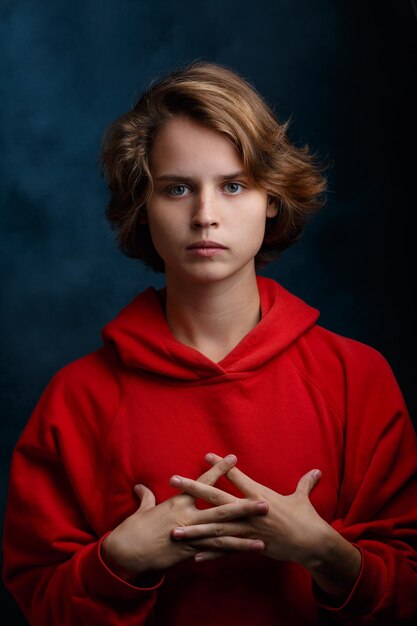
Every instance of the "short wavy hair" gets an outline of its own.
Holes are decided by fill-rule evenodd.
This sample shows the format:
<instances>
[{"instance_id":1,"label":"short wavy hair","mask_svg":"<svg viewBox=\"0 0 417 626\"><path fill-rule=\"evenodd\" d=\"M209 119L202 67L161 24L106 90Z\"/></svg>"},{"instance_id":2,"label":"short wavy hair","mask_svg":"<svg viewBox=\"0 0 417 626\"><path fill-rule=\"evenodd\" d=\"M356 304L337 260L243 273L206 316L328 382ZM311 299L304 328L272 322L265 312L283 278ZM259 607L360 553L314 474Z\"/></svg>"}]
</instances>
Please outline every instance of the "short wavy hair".
<instances>
[{"instance_id":1,"label":"short wavy hair","mask_svg":"<svg viewBox=\"0 0 417 626\"><path fill-rule=\"evenodd\" d=\"M110 194L106 215L117 237L120 248L127 256L140 259L157 272L164 272L164 262L154 247L148 225L144 219L147 203L153 192L154 187L149 162L149 154L159 130L176 116L183 115L225 136L237 149L249 177L277 201L277 216L267 218L263 243L255 258L255 268L260 268L276 258L299 238L308 219L323 203L326 184L322 174L323 168L309 151L308 146L296 147L287 136L288 122L280 123L271 108L253 86L234 71L223 65L202 61L195 61L181 69L176 69L161 79L153 81L131 110L114 121L104 134L100 157L103 175L107 182Z\"/></svg>"}]
</instances>

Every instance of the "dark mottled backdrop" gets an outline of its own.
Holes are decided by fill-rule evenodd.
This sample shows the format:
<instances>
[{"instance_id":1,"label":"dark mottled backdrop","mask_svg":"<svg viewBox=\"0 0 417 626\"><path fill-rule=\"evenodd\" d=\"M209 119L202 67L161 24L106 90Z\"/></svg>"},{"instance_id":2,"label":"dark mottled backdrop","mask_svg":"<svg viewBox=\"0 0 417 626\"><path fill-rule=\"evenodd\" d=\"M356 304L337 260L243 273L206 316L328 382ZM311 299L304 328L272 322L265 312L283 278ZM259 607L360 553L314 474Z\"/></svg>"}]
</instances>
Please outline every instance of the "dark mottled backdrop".
<instances>
[{"instance_id":1,"label":"dark mottled backdrop","mask_svg":"<svg viewBox=\"0 0 417 626\"><path fill-rule=\"evenodd\" d=\"M412 301L415 276L409 270L416 245L411 225L412 204L415 199L415 166L406 150L412 145L415 154L415 84L417 19L408 0L336 2L332 0L214 0L198 3L185 0L73 0L69 2L17 0L1 1L0 43L2 88L0 114L3 143L1 169L1 259L3 298L1 325L3 346L1 363L2 409L0 426L2 514L11 450L41 392L56 369L99 346L99 328L149 282L159 286L162 279L119 253L104 218L106 190L99 171L98 154L102 132L115 117L129 109L136 97L154 76L198 58L228 64L250 79L272 104L281 119L292 117L291 136L297 143L307 143L330 163L328 206L313 220L301 241L267 272L322 311L321 324L377 347L391 363L414 415L416 410L414 351L410 341L415 331ZM3 593L0 610L8 625L25 624L8 593Z\"/></svg>"}]
</instances>

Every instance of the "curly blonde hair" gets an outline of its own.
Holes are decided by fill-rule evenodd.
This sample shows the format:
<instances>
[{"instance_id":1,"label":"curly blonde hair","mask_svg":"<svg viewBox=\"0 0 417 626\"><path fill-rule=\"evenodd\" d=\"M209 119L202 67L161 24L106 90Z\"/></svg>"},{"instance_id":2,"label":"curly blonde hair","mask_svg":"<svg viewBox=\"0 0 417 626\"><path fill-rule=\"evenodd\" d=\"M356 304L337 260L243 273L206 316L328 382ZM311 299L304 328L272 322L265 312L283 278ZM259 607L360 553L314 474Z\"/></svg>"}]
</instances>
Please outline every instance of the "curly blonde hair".
<instances>
[{"instance_id":1,"label":"curly blonde hair","mask_svg":"<svg viewBox=\"0 0 417 626\"><path fill-rule=\"evenodd\" d=\"M322 204L326 185L322 170L306 146L299 148L292 144L287 136L288 122L280 123L267 103L250 83L228 67L211 62L195 61L182 69L177 69L158 81L153 81L131 110L113 122L104 135L101 152L102 173L107 182L110 194L106 215L117 235L119 246L127 256L140 259L157 272L164 272L164 262L153 245L148 225L143 218L147 203L153 192L153 179L149 164L149 154L158 132L162 126L178 115L187 115L193 120L224 135L237 149L248 175L276 201L279 209L275 217L267 219L263 243L255 258L255 264L258 269L270 262L299 238L308 219Z\"/></svg>"}]
</instances>

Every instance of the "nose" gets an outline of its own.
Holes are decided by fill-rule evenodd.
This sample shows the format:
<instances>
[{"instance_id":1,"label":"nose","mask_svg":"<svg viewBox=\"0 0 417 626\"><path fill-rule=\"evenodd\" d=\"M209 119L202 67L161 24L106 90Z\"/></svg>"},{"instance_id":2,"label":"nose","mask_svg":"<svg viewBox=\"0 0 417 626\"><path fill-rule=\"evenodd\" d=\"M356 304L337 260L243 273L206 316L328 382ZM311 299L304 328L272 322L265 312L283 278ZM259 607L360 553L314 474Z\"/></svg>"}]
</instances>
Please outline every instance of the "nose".
<instances>
[{"instance_id":1,"label":"nose","mask_svg":"<svg viewBox=\"0 0 417 626\"><path fill-rule=\"evenodd\" d=\"M217 227L219 223L218 209L215 198L210 193L201 191L202 192L196 195L194 208L191 220L192 227L196 229L200 228Z\"/></svg>"}]
</instances>

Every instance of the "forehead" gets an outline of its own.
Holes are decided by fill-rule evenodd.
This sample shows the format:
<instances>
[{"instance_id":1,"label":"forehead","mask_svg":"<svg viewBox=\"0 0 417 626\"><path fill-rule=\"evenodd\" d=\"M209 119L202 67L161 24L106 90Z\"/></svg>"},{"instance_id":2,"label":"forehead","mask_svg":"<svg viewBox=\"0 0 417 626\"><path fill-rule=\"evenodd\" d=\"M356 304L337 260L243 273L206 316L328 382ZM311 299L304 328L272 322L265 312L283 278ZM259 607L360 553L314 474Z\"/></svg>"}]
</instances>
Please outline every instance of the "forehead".
<instances>
[{"instance_id":1,"label":"forehead","mask_svg":"<svg viewBox=\"0 0 417 626\"><path fill-rule=\"evenodd\" d=\"M204 172L221 174L224 170L231 171L244 168L240 154L230 140L220 133L204 126L184 116L178 116L170 121L158 131L155 141L150 151L149 160L152 173L156 176L174 172L179 174L200 175Z\"/></svg>"}]
</instances>

